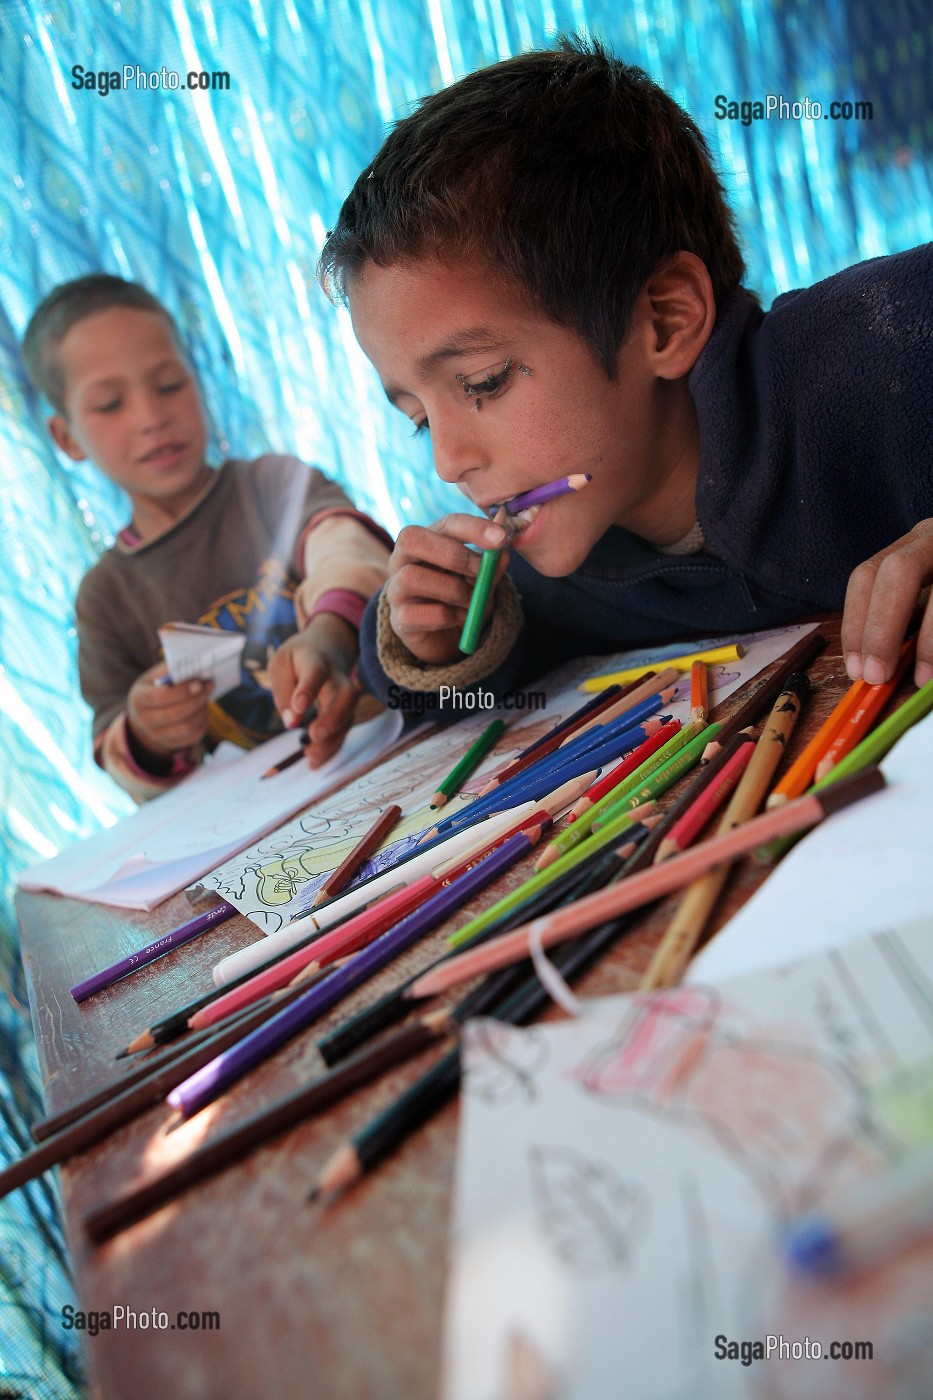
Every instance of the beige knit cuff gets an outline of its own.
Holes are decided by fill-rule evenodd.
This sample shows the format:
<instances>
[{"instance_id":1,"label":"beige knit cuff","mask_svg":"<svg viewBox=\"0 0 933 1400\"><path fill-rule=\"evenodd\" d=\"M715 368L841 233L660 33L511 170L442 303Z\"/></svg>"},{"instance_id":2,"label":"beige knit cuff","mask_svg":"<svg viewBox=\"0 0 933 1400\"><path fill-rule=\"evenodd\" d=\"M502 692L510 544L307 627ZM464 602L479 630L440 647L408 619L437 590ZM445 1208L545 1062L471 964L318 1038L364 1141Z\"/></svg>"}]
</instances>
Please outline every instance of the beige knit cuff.
<instances>
[{"instance_id":1,"label":"beige knit cuff","mask_svg":"<svg viewBox=\"0 0 933 1400\"><path fill-rule=\"evenodd\" d=\"M384 589L380 596L377 614L377 645L380 664L390 680L412 691L437 691L442 685L464 689L481 681L494 672L505 660L513 648L523 626L523 616L519 596L510 578L505 574L497 585L493 612L476 652L462 660L445 665L432 666L417 659L403 643L391 627L390 608Z\"/></svg>"}]
</instances>

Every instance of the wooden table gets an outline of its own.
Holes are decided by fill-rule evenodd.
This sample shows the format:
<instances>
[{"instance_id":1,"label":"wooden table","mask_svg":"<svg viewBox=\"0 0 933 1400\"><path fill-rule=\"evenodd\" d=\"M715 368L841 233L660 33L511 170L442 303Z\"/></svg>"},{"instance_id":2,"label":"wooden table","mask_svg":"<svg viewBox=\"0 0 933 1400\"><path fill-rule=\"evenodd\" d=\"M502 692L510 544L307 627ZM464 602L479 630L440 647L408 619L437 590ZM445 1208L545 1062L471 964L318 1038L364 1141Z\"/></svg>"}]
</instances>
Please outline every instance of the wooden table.
<instances>
[{"instance_id":1,"label":"wooden table","mask_svg":"<svg viewBox=\"0 0 933 1400\"><path fill-rule=\"evenodd\" d=\"M169 1326L103 1331L88 1343L97 1394L107 1397L169 1396L176 1400L320 1396L324 1400L433 1400L437 1391L457 1117L453 1103L342 1201L326 1206L305 1202L317 1171L337 1144L410 1083L440 1052L431 1050L320 1117L287 1133L97 1249L88 1244L79 1225L84 1214L126 1188L130 1180L300 1086L324 1068L314 1040L348 1013L344 1007L291 1043L216 1103L173 1133L164 1133L171 1113L160 1105L71 1162L60 1172L65 1218L82 1310L168 1314ZM221 956L256 940L255 927L239 916L79 1007L66 990L90 969L105 966L190 917L190 906L181 894L150 915L137 915L52 896L27 895L18 902L29 991L48 1106L55 1113L116 1078L128 1064L113 1057L140 1029L211 986L211 969ZM586 995L632 990L677 901L676 895L646 913L633 934L579 984ZM814 689L788 753L791 762L847 686L835 621L826 628L828 648L810 669ZM748 863L734 876L713 922L720 926L757 887L767 872ZM402 970L412 971L430 961L442 943L447 926L406 956ZM396 983L401 969L395 965L347 1004L354 1011ZM173 1326L178 1312L219 1314L219 1330Z\"/></svg>"}]
</instances>

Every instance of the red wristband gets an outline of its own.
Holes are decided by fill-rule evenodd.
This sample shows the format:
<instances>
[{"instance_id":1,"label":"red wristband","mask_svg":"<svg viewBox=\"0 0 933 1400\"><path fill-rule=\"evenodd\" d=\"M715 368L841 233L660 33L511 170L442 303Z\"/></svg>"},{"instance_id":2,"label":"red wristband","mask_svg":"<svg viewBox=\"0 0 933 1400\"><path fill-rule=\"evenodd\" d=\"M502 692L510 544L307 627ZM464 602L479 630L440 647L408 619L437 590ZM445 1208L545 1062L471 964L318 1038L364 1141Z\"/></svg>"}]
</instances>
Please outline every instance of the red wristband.
<instances>
[{"instance_id":1,"label":"red wristband","mask_svg":"<svg viewBox=\"0 0 933 1400\"><path fill-rule=\"evenodd\" d=\"M305 627L318 615L328 613L339 617L358 630L367 604L367 599L361 594L353 590L344 588L334 588L326 591L317 598L307 620Z\"/></svg>"}]
</instances>

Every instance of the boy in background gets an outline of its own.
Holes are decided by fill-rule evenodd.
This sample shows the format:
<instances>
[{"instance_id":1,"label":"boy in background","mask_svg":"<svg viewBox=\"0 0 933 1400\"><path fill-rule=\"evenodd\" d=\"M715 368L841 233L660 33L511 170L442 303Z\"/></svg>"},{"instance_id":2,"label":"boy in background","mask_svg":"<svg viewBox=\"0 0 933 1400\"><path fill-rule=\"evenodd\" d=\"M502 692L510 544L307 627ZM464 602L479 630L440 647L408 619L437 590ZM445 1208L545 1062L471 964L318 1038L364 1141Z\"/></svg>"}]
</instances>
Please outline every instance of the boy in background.
<instances>
[{"instance_id":1,"label":"boy in background","mask_svg":"<svg viewBox=\"0 0 933 1400\"><path fill-rule=\"evenodd\" d=\"M315 700L318 713L309 730L311 764L321 764L338 749L350 725L361 692L353 674L358 650L358 626L367 600L385 581L391 539L320 472L291 457L267 454L253 461L228 460L215 470L204 461L207 432L199 389L169 313L148 290L107 274L93 274L59 286L36 309L25 334L23 352L32 381L55 409L48 426L57 445L74 460L89 459L130 497L132 521L83 579L76 603L81 689L92 710L96 760L138 801L153 796L194 769L208 746L226 737L247 747L299 721ZM247 632L246 658L240 686L213 703L207 682L158 683L166 674L156 629L175 619ZM271 693L258 682L251 664L268 667Z\"/></svg>"},{"instance_id":2,"label":"boy in background","mask_svg":"<svg viewBox=\"0 0 933 1400\"><path fill-rule=\"evenodd\" d=\"M914 607L933 574L933 413L931 409L933 248L875 259L778 299L768 314L741 284L744 266L722 189L699 128L645 73L620 63L596 45L566 44L557 51L524 54L468 76L426 100L395 128L350 193L323 250L319 272L326 291L348 302L356 334L394 404L431 437L436 470L488 517L497 504L573 473L589 473L589 486L517 516L481 647L464 660L457 645L481 549L504 547L507 533L488 519L462 513L399 534L388 583L364 618L361 674L374 693L484 687L500 693L568 657L690 637L766 628L845 605L842 638L849 674L877 684L890 675ZM933 678L933 610L928 606L917 645L916 684Z\"/></svg>"}]
</instances>

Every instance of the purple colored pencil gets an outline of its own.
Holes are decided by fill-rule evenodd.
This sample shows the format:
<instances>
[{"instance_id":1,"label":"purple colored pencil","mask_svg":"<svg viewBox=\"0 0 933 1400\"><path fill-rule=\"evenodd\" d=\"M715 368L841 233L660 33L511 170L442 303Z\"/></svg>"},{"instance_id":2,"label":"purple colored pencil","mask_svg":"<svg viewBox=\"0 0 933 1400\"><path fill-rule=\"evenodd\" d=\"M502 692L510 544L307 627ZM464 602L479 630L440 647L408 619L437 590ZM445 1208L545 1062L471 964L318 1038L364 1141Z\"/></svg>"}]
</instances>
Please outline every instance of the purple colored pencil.
<instances>
[{"instance_id":1,"label":"purple colored pencil","mask_svg":"<svg viewBox=\"0 0 933 1400\"><path fill-rule=\"evenodd\" d=\"M535 505L540 505L550 500L581 489L593 479L590 474L582 473L569 476L521 494L505 503L508 515L514 515L525 509Z\"/></svg>"},{"instance_id":2,"label":"purple colored pencil","mask_svg":"<svg viewBox=\"0 0 933 1400\"><path fill-rule=\"evenodd\" d=\"M439 924L518 861L534 845L527 835L520 832L365 948L259 1028L184 1081L168 1094L168 1102L187 1118L206 1106L251 1068L268 1057L283 1044Z\"/></svg>"},{"instance_id":3,"label":"purple colored pencil","mask_svg":"<svg viewBox=\"0 0 933 1400\"><path fill-rule=\"evenodd\" d=\"M122 978L184 944L208 929L238 913L235 905L223 901L210 909L165 935L146 947L77 984L70 989L72 997L79 1002L110 986Z\"/></svg>"}]
</instances>

